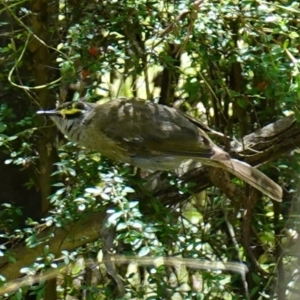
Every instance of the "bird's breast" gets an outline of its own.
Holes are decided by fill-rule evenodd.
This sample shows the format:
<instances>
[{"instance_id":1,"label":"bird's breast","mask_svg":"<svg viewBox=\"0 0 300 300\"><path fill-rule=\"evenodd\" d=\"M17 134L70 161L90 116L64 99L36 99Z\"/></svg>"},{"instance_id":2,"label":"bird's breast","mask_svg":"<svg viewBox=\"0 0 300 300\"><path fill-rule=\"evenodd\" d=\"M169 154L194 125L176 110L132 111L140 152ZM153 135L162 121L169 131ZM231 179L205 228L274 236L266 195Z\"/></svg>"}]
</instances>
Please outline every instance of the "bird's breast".
<instances>
[{"instance_id":1,"label":"bird's breast","mask_svg":"<svg viewBox=\"0 0 300 300\"><path fill-rule=\"evenodd\" d=\"M115 141L108 137L100 131L96 132L89 131L83 132L79 136L78 144L85 147L88 150L92 150L100 152L103 155L111 159L124 162L129 162L130 158L128 152Z\"/></svg>"}]
</instances>

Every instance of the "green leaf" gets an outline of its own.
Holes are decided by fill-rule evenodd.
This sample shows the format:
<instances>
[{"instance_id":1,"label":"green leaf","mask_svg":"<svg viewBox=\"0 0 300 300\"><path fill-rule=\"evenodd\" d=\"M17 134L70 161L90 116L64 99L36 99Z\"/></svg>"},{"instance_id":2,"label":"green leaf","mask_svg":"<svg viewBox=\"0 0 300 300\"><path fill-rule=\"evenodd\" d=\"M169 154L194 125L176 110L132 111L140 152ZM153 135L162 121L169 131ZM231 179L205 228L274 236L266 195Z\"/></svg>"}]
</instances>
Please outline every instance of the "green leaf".
<instances>
[{"instance_id":1,"label":"green leaf","mask_svg":"<svg viewBox=\"0 0 300 300\"><path fill-rule=\"evenodd\" d=\"M138 253L138 256L141 257L146 256L148 253L149 255L150 249L148 246L143 246L145 247L142 247Z\"/></svg>"},{"instance_id":2,"label":"green leaf","mask_svg":"<svg viewBox=\"0 0 300 300\"><path fill-rule=\"evenodd\" d=\"M121 222L117 224L116 231L120 231L128 228L127 224L123 222Z\"/></svg>"}]
</instances>

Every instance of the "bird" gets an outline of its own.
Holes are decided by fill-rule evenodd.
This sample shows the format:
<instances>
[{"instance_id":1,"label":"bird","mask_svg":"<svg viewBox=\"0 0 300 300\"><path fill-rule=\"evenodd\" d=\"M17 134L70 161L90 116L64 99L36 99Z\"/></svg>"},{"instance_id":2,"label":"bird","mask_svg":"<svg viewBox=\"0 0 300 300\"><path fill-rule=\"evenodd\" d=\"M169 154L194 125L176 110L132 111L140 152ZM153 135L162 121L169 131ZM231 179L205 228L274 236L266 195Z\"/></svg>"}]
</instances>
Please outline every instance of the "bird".
<instances>
[{"instance_id":1,"label":"bird","mask_svg":"<svg viewBox=\"0 0 300 300\"><path fill-rule=\"evenodd\" d=\"M282 188L262 172L242 161L231 158L229 154L213 142L206 133L207 129L202 123L179 110L165 105L133 99L118 98L104 103L90 103L82 100L63 103L54 109L36 111L40 115L49 116L64 135L71 141L75 142L89 150L97 151L112 160L130 164L145 170L175 170L191 161L207 166L211 166L222 169L241 179L274 200L280 202L282 198Z\"/></svg>"}]
</instances>

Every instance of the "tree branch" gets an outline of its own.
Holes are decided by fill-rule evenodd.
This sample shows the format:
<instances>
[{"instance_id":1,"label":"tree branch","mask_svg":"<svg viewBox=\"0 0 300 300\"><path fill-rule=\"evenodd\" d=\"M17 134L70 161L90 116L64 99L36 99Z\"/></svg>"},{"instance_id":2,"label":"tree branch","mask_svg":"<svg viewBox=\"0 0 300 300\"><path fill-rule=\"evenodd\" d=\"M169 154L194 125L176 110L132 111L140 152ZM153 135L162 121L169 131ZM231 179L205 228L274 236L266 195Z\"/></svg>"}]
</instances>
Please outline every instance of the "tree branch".
<instances>
[{"instance_id":1,"label":"tree branch","mask_svg":"<svg viewBox=\"0 0 300 300\"><path fill-rule=\"evenodd\" d=\"M233 150L231 152L232 156L238 158L243 158L249 163L253 165L259 165L271 159L275 159L287 152L291 151L300 146L300 127L293 116L289 116L284 118L257 131L244 137L243 147L237 141L231 144ZM105 213L90 213L83 216L80 221L70 225L66 228L57 228L53 226L41 232L39 239L46 238L49 248L49 252L59 255L62 250L71 250L98 239L102 222L105 217ZM27 248L25 244L21 243L9 251L17 261L12 264L7 256L0 259L0 274L10 280L20 277L20 269L25 266L31 265L35 260L39 256L44 252L44 243L34 248ZM179 202L187 199L190 195L178 193L177 187L170 185L168 180L164 179L162 173L156 173L149 176L148 181L148 188L151 188L153 196L160 199L165 204L169 204L173 205ZM211 168L207 167L190 171L181 178L186 182L195 182L196 184L191 190L192 193L198 193L203 190L214 184L223 190L227 188L219 182L218 176L212 176ZM230 184L226 193L229 196L237 192ZM137 195L141 200L144 195ZM211 177L215 178L212 184ZM51 235L51 243L49 240Z\"/></svg>"},{"instance_id":2,"label":"tree branch","mask_svg":"<svg viewBox=\"0 0 300 300\"><path fill-rule=\"evenodd\" d=\"M83 216L80 220L75 223L71 224L65 228L59 228L52 226L41 232L37 239L42 240L46 240L46 242L38 245L34 248L28 248L25 244L21 243L9 250L9 256L13 256L16 262L12 263L8 256L2 257L0 259L0 274L8 280L16 279L21 276L20 270L24 267L32 264L36 258L43 255L45 244L49 245L48 253L52 253L58 257L62 250L71 250L84 245L93 241L100 237L100 229L102 225L102 221L105 217L105 213L90 213Z\"/></svg>"},{"instance_id":3,"label":"tree branch","mask_svg":"<svg viewBox=\"0 0 300 300\"><path fill-rule=\"evenodd\" d=\"M231 142L231 146L230 155L235 158L245 161L253 166L258 166L278 158L282 155L295 149L300 146L300 127L294 116L288 116L266 126L259 130L244 137L242 142L235 141ZM225 191L222 182L215 180L212 184L212 182L207 171L213 167L204 167L202 168L193 170L183 175L181 179L185 182L192 182L196 183L194 187L190 188L191 193L194 194L198 193L213 185L219 187L224 192L229 195L232 194L232 190ZM173 205L185 200L188 196L184 194L179 195L176 186L170 186L166 180L160 182L159 178L151 178L148 184L153 190L153 195L164 203ZM159 173L157 176L161 176Z\"/></svg>"}]
</instances>

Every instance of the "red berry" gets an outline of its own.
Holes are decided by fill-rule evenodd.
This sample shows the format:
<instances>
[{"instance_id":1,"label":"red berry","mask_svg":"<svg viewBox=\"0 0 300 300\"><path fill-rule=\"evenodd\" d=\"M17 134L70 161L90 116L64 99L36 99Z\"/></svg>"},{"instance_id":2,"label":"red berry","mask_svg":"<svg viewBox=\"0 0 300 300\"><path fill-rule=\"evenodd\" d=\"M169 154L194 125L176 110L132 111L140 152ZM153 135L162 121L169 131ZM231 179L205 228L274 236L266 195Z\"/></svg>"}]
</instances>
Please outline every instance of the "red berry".
<instances>
[{"instance_id":1,"label":"red berry","mask_svg":"<svg viewBox=\"0 0 300 300\"><path fill-rule=\"evenodd\" d=\"M98 55L99 53L99 48L98 48L94 46L92 47L90 47L89 50L89 54L94 57Z\"/></svg>"},{"instance_id":2,"label":"red berry","mask_svg":"<svg viewBox=\"0 0 300 300\"><path fill-rule=\"evenodd\" d=\"M84 79L90 75L92 73L88 70L83 70L82 69L81 74Z\"/></svg>"},{"instance_id":3,"label":"red berry","mask_svg":"<svg viewBox=\"0 0 300 300\"><path fill-rule=\"evenodd\" d=\"M257 83L257 87L261 90L264 90L266 88L267 84L267 82L266 81L262 81Z\"/></svg>"}]
</instances>

